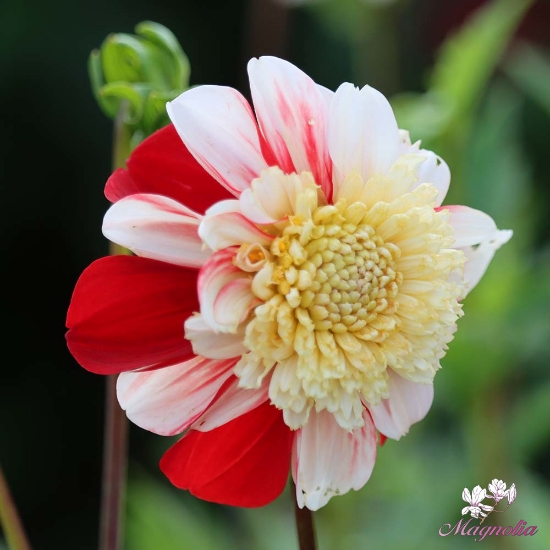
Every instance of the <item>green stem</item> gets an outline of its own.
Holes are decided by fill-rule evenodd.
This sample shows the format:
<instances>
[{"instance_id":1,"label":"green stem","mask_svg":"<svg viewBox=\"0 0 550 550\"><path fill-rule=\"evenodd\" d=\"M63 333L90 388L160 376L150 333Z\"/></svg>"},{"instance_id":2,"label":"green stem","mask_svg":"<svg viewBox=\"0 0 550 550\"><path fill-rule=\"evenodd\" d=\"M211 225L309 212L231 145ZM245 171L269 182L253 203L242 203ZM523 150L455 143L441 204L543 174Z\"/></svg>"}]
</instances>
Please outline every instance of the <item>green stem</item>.
<instances>
[{"instance_id":1,"label":"green stem","mask_svg":"<svg viewBox=\"0 0 550 550\"><path fill-rule=\"evenodd\" d=\"M292 496L294 503L296 525L300 550L316 550L317 546L312 512L307 507L299 508L296 498L296 489L294 483L292 483L293 490L292 492Z\"/></svg>"},{"instance_id":2,"label":"green stem","mask_svg":"<svg viewBox=\"0 0 550 550\"><path fill-rule=\"evenodd\" d=\"M0 465L0 524L4 532L10 550L31 550L31 547L26 536L15 505L1 467Z\"/></svg>"},{"instance_id":3,"label":"green stem","mask_svg":"<svg viewBox=\"0 0 550 550\"><path fill-rule=\"evenodd\" d=\"M117 375L109 375L106 380L105 429L102 488L100 523L100 533L99 550L120 550L123 546L124 519L127 471L128 425L124 411L119 406L116 393ZM130 143L131 133L124 121L127 106L123 104L114 123L113 146L113 170L124 167L130 152ZM110 243L109 249L110 255L123 254L129 254L127 250L114 243Z\"/></svg>"}]
</instances>

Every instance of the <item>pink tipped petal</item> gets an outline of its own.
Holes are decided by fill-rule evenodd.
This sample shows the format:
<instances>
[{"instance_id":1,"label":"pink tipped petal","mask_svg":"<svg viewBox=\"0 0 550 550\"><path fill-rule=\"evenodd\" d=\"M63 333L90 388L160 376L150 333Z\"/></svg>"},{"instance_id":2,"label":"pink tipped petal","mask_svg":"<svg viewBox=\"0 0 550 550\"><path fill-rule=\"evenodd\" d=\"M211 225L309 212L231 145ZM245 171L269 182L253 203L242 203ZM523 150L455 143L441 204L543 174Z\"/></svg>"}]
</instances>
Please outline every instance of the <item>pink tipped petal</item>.
<instances>
[{"instance_id":1,"label":"pink tipped petal","mask_svg":"<svg viewBox=\"0 0 550 550\"><path fill-rule=\"evenodd\" d=\"M436 200L436 206L441 205L447 194L450 185L451 175L449 167L443 159L432 152L428 150L420 150L418 154L426 158L419 166L417 170L418 180L418 184L427 183L433 184L438 189L438 196Z\"/></svg>"},{"instance_id":2,"label":"pink tipped petal","mask_svg":"<svg viewBox=\"0 0 550 550\"><path fill-rule=\"evenodd\" d=\"M198 235L200 216L174 200L158 195L139 194L129 196L118 201L110 208L104 218L103 233L109 239L129 249L137 255L178 265L196 268L200 268L212 253L203 249L203 245Z\"/></svg>"},{"instance_id":3,"label":"pink tipped petal","mask_svg":"<svg viewBox=\"0 0 550 550\"><path fill-rule=\"evenodd\" d=\"M326 141L328 110L327 93L319 88L312 79L296 67L286 61L272 57L263 57L249 61L248 71L253 102L260 127L262 132L273 151L280 167L287 173L306 171L310 171L327 196L331 196L331 164Z\"/></svg>"},{"instance_id":4,"label":"pink tipped petal","mask_svg":"<svg viewBox=\"0 0 550 550\"><path fill-rule=\"evenodd\" d=\"M236 212L228 212L215 215L208 214L199 226L199 234L201 238L212 250L217 251L231 246L240 245L244 243L252 244L257 243L269 247L274 237L262 231L244 216L240 213Z\"/></svg>"},{"instance_id":5,"label":"pink tipped petal","mask_svg":"<svg viewBox=\"0 0 550 550\"><path fill-rule=\"evenodd\" d=\"M186 362L153 371L121 373L117 381L117 394L119 402L130 420L140 427L160 435L170 436L182 433L199 417L214 398L219 389L230 376L236 359L221 361L197 357Z\"/></svg>"},{"instance_id":6,"label":"pink tipped petal","mask_svg":"<svg viewBox=\"0 0 550 550\"><path fill-rule=\"evenodd\" d=\"M243 343L244 337L244 326L234 334L228 333L215 333L211 327L205 323L202 315L198 314L188 318L185 324L185 335L187 339L191 341L194 353L201 356L216 359L221 359L239 357L248 351Z\"/></svg>"},{"instance_id":7,"label":"pink tipped petal","mask_svg":"<svg viewBox=\"0 0 550 550\"><path fill-rule=\"evenodd\" d=\"M190 428L204 432L212 430L250 411L268 400L268 392L269 382L266 378L260 388L256 389L244 389L239 386L239 379L235 377L224 392L203 414Z\"/></svg>"},{"instance_id":8,"label":"pink tipped petal","mask_svg":"<svg viewBox=\"0 0 550 550\"><path fill-rule=\"evenodd\" d=\"M433 399L433 384L425 384L409 381L390 370L390 398L381 401L380 405L368 407L378 431L390 438L398 440L409 431L411 425L419 421L425 417L431 406Z\"/></svg>"},{"instance_id":9,"label":"pink tipped petal","mask_svg":"<svg viewBox=\"0 0 550 550\"><path fill-rule=\"evenodd\" d=\"M251 309L260 302L251 291L252 282L252 278L240 278L232 281L227 284L221 289L216 298L213 306L215 319L218 324L228 327L233 332L237 330L237 326L246 319Z\"/></svg>"},{"instance_id":10,"label":"pink tipped petal","mask_svg":"<svg viewBox=\"0 0 550 550\"><path fill-rule=\"evenodd\" d=\"M220 323L216 320L215 307L215 303L219 293L226 285L235 280L240 278L244 278L248 279L248 275L233 264L233 259L235 258L238 248L232 247L220 251L214 254L203 267L200 272L197 283L199 299L201 306L200 311L205 322L216 332L235 332L235 328Z\"/></svg>"},{"instance_id":11,"label":"pink tipped petal","mask_svg":"<svg viewBox=\"0 0 550 550\"><path fill-rule=\"evenodd\" d=\"M262 155L256 122L250 106L244 97L234 89L218 86L200 86L185 92L173 101L167 104L167 111L185 145L204 169L220 183L237 197L250 183L267 165Z\"/></svg>"},{"instance_id":12,"label":"pink tipped petal","mask_svg":"<svg viewBox=\"0 0 550 550\"><path fill-rule=\"evenodd\" d=\"M397 124L391 107L386 98L378 91L368 86L359 89L346 82L338 88L331 103L328 130L328 141L330 153L333 163L333 181L335 186L334 197L338 198L337 190L350 172L357 171L365 182L374 175L386 175L399 155L401 140Z\"/></svg>"},{"instance_id":13,"label":"pink tipped petal","mask_svg":"<svg viewBox=\"0 0 550 550\"><path fill-rule=\"evenodd\" d=\"M461 297L463 298L477 285L487 269L496 251L511 238L514 233L510 230L498 230L494 220L486 214L478 210L463 206L452 206L439 207L438 210L449 210L449 221L455 232L455 242L452 247L463 251L467 259L465 265L463 274L453 274L453 278L465 286Z\"/></svg>"},{"instance_id":14,"label":"pink tipped petal","mask_svg":"<svg viewBox=\"0 0 550 550\"><path fill-rule=\"evenodd\" d=\"M364 427L349 432L340 427L332 414L325 410L318 412L312 410L306 425L297 431L293 453L292 473L296 486L296 495L298 503L301 508L305 506L311 510L317 510L326 504L334 495L346 493L352 489L359 490L369 479L375 463L377 442L376 431L368 411L363 412Z\"/></svg>"}]
</instances>

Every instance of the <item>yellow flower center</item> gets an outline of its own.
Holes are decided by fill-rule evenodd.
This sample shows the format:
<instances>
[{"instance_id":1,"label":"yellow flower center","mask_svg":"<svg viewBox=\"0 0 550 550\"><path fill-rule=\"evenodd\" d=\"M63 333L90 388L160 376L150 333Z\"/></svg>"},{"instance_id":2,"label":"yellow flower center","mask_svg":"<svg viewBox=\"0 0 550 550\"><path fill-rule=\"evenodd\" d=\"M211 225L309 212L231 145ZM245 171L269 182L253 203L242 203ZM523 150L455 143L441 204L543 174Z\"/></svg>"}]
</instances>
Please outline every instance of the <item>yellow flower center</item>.
<instances>
[{"instance_id":1,"label":"yellow flower center","mask_svg":"<svg viewBox=\"0 0 550 550\"><path fill-rule=\"evenodd\" d=\"M458 297L461 289L449 280L450 272L463 267L463 254L450 248L453 232L447 221L447 213L434 211L435 188L426 184L394 198L387 190L392 184L383 178L364 183L355 177L347 183L348 194L331 205L319 205L320 193L306 184L295 196L292 215L272 227L276 234L269 250L243 244L240 254L248 254L252 261L263 261L254 278L251 290L263 303L255 308L246 328L244 344L248 351L237 364L236 373L243 387L258 387L265 376L271 373L270 400L284 411L285 422L293 429L304 425L312 407L331 412L342 427L352 429L361 426L364 404L375 404L389 396L389 367L409 379L421 382L431 381L454 331L455 322L461 313ZM361 198L359 190L368 187L368 194Z\"/></svg>"}]
</instances>

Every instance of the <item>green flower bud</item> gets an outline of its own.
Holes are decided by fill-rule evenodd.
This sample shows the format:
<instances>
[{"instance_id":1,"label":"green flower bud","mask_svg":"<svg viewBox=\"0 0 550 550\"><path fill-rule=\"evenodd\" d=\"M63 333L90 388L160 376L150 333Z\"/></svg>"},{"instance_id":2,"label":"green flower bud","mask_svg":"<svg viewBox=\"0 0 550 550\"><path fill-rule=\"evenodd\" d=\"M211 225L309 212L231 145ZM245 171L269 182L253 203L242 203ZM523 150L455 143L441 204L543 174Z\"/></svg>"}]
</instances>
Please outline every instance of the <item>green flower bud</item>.
<instances>
[{"instance_id":1,"label":"green flower bud","mask_svg":"<svg viewBox=\"0 0 550 550\"><path fill-rule=\"evenodd\" d=\"M169 122L165 107L167 103L183 92L189 85L190 67L188 59L176 38L170 30L157 23L146 21L137 25L135 29L136 35L122 34L111 34L104 41L99 50L92 50L89 60L89 74L93 92L102 110L109 118L116 119L124 105L123 121L132 131L132 142L134 146L145 137Z\"/></svg>"}]
</instances>

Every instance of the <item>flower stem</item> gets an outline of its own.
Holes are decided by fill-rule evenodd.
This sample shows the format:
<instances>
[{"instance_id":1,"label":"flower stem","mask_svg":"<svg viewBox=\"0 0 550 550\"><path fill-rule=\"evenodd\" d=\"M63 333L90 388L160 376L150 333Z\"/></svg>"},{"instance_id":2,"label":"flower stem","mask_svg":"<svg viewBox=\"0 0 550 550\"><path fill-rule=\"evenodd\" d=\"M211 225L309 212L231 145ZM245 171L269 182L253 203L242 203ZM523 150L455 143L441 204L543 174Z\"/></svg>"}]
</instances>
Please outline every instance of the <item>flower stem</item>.
<instances>
[{"instance_id":1,"label":"flower stem","mask_svg":"<svg viewBox=\"0 0 550 550\"><path fill-rule=\"evenodd\" d=\"M119 406L116 393L117 375L111 375L106 378L106 391L103 468L99 544L99 550L120 550L123 546L123 534L127 468L128 424L124 411ZM115 120L113 138L113 170L123 167L130 152L130 130L124 122L127 106L123 103ZM109 249L110 255L123 254L129 254L127 250L111 242Z\"/></svg>"},{"instance_id":2,"label":"flower stem","mask_svg":"<svg viewBox=\"0 0 550 550\"><path fill-rule=\"evenodd\" d=\"M504 510L498 510L494 509L490 511L489 512L481 521L480 524L481 526L483 523L491 513L495 512L498 513L502 513L506 511L509 507L511 503L510 502Z\"/></svg>"},{"instance_id":3,"label":"flower stem","mask_svg":"<svg viewBox=\"0 0 550 550\"><path fill-rule=\"evenodd\" d=\"M294 483L292 483L294 490L292 493L292 497L294 502L295 514L295 519L300 550L316 550L317 546L312 512L307 507L301 508L299 507L295 496L296 492Z\"/></svg>"},{"instance_id":4,"label":"flower stem","mask_svg":"<svg viewBox=\"0 0 550 550\"><path fill-rule=\"evenodd\" d=\"M25 533L7 483L0 465L0 523L6 538L10 550L32 550Z\"/></svg>"}]
</instances>

